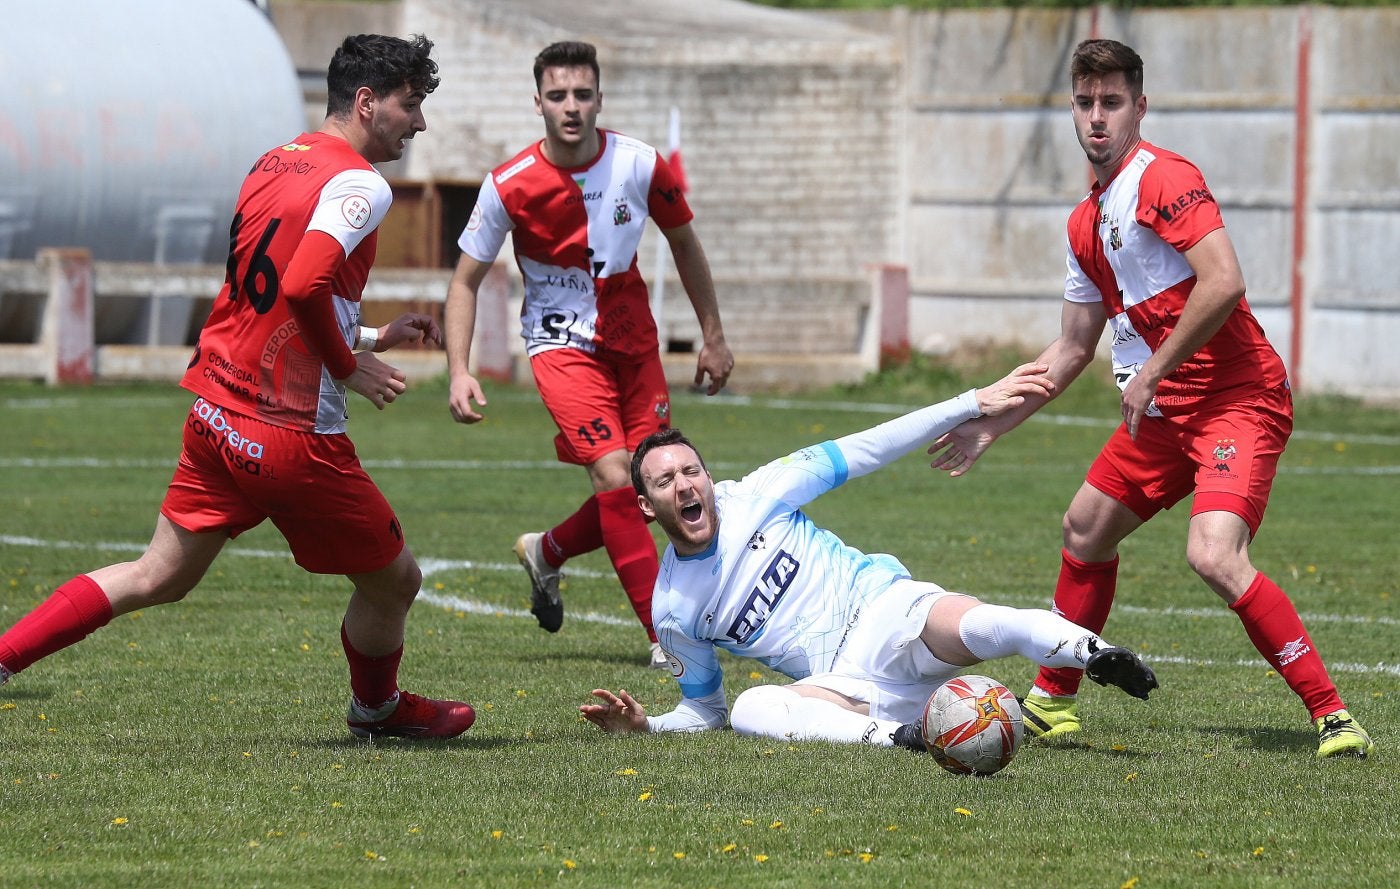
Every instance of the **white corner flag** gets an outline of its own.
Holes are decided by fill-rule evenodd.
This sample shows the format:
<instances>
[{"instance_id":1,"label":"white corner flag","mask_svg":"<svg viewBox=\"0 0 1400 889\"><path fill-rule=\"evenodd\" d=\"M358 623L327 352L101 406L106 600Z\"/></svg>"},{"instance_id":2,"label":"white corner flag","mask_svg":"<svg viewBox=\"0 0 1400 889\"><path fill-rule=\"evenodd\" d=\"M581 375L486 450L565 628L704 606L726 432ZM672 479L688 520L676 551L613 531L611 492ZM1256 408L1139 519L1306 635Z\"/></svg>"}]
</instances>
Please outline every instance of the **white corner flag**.
<instances>
[{"instance_id":1,"label":"white corner flag","mask_svg":"<svg viewBox=\"0 0 1400 889\"><path fill-rule=\"evenodd\" d=\"M666 338L662 332L662 323L666 266L666 244L664 236L658 236L656 240L656 257L653 284L651 292L651 310L657 326L662 352L666 351ZM689 188L682 163L680 143L680 110L676 105L670 108L668 131L667 162L678 185L683 193L688 192Z\"/></svg>"}]
</instances>

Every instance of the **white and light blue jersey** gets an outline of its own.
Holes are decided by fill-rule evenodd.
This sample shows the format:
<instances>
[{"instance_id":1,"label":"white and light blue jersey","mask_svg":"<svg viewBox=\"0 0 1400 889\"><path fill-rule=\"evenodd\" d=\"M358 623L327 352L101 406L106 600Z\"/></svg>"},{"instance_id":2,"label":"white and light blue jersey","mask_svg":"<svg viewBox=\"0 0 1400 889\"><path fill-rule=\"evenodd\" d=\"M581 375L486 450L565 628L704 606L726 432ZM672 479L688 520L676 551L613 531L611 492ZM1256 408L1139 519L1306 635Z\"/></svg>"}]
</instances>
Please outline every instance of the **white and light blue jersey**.
<instances>
[{"instance_id":1,"label":"white and light blue jersey","mask_svg":"<svg viewBox=\"0 0 1400 889\"><path fill-rule=\"evenodd\" d=\"M684 697L671 713L647 717L650 731L693 731L722 726L728 711L716 648L757 660L794 680L829 671L865 606L910 573L898 559L888 554L868 554L848 546L834 534L815 525L800 509L822 494L873 471L981 413L975 389L846 437L805 448L757 469L740 480L714 484L718 533L704 552L680 557L669 544L663 556L653 598L653 623Z\"/></svg>"},{"instance_id":2,"label":"white and light blue jersey","mask_svg":"<svg viewBox=\"0 0 1400 889\"><path fill-rule=\"evenodd\" d=\"M846 545L834 534L815 525L799 508L847 481L847 459L833 441L798 451L756 470L739 481L718 482L714 488L720 531L707 550L692 556L679 556L669 546L663 558L653 599L653 620L661 643L673 660L673 670L686 698L704 697L720 687L722 675L715 647L756 660L796 680L829 669L863 603L910 573L893 555L868 555Z\"/></svg>"}]
</instances>

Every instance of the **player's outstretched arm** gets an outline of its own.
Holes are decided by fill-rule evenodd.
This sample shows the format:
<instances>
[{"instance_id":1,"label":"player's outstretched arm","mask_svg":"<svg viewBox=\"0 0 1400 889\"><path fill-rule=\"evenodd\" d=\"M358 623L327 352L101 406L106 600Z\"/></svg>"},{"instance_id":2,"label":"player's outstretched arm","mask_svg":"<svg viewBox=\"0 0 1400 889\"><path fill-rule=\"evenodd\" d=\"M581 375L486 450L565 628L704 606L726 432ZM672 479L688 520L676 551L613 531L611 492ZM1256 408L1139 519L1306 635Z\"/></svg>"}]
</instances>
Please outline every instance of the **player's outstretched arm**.
<instances>
[{"instance_id":1,"label":"player's outstretched arm","mask_svg":"<svg viewBox=\"0 0 1400 889\"><path fill-rule=\"evenodd\" d=\"M1045 375L1050 366L1044 363L1032 362L1018 366L1003 378L988 386L975 390L978 406L984 416L995 417L1006 413L1025 404L1029 398L1034 397L1047 401L1054 396L1055 382Z\"/></svg>"},{"instance_id":2,"label":"player's outstretched arm","mask_svg":"<svg viewBox=\"0 0 1400 889\"><path fill-rule=\"evenodd\" d=\"M1053 398L1056 388L1054 381L1046 374L1050 366L1040 360L1018 366L1005 377L975 393L981 416L963 423L938 438L927 452L934 457L930 467L947 471L953 476L959 476L967 471L1003 431L1008 431L1042 404ZM1021 418L1006 416L1022 410ZM1007 417L1008 422L998 422L998 417Z\"/></svg>"},{"instance_id":3,"label":"player's outstretched arm","mask_svg":"<svg viewBox=\"0 0 1400 889\"><path fill-rule=\"evenodd\" d=\"M643 706L638 702L623 688L615 695L610 691L602 689L593 689L592 694L603 702L602 704L584 704L579 707L580 712L587 720L610 734L622 734L648 731L647 715Z\"/></svg>"}]
</instances>

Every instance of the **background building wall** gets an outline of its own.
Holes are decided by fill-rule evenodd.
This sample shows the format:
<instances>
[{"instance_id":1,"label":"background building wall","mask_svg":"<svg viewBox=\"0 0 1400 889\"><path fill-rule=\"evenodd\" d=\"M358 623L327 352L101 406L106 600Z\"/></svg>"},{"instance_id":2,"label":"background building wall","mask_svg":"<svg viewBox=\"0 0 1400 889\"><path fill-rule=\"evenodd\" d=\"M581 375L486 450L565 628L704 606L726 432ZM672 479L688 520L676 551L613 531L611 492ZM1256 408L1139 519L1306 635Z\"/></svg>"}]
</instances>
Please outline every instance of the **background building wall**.
<instances>
[{"instance_id":1,"label":"background building wall","mask_svg":"<svg viewBox=\"0 0 1400 889\"><path fill-rule=\"evenodd\" d=\"M1400 9L1300 7L1120 10L1105 8L801 13L728 0L405 0L377 3L336 0L272 0L272 19L296 67L307 126L318 126L324 110L324 66L345 33L426 33L435 40L444 83L426 106L429 126L400 161L380 167L397 189L367 300L439 304L473 190L485 173L543 134L533 107L532 57L556 39L586 39L599 46L605 100L601 123L666 149L669 110L679 108L690 195L741 371L769 361L795 385L828 383L818 369L866 347L881 303L871 282L907 268L907 335L913 347L935 353L989 340L1038 348L1058 331L1065 218L1090 181L1067 109L1069 52L1080 39L1097 34L1132 43L1147 59L1147 138L1187 155L1201 167L1219 201L1246 274L1250 302L1304 390L1400 399L1400 281L1390 261L1400 222ZM47 131L43 115L83 111L40 66L42 77L12 77L26 91L50 89L43 103L17 104L0 145L0 235L12 262L0 271L0 319L15 337L32 339L42 298L25 290L36 246L98 246L94 243L35 244L25 240L72 186L89 196L116 196L141 177L85 168L38 200L30 139ZM297 126L233 98L201 102L214 130L175 129L167 173L176 173L207 153L222 125L273 121L274 130L200 183L221 182L229 205L249 159ZM98 342L181 342L190 326L155 317L136 296L104 297L111 274L98 272ZM664 339L693 348L695 323L657 235L650 231L638 257L642 274L665 282ZM110 82L144 95L145 77L169 77L170 53L123 54ZM4 39L58 47L85 30L11 27ZM222 55L181 68L216 83ZM221 0L224 11L258 18L254 4ZM519 285L505 250L501 280ZM840 372L862 373L871 351ZM170 88L187 99L196 84Z\"/></svg>"}]
</instances>

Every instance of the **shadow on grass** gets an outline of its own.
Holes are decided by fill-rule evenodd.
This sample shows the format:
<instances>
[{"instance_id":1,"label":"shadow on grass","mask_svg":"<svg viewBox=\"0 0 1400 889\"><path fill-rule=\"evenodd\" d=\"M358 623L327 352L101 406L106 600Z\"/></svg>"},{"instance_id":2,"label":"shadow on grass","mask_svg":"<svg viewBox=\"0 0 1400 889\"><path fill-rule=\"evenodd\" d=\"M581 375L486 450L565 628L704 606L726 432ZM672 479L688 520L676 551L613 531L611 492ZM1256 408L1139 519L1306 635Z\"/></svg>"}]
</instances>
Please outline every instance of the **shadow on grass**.
<instances>
[{"instance_id":1,"label":"shadow on grass","mask_svg":"<svg viewBox=\"0 0 1400 889\"><path fill-rule=\"evenodd\" d=\"M1240 746L1262 751L1281 752L1315 752L1317 741L1316 733L1309 730L1293 728L1250 727L1234 725L1236 726L1202 726L1197 728L1198 733L1205 735L1233 736L1242 740Z\"/></svg>"}]
</instances>

